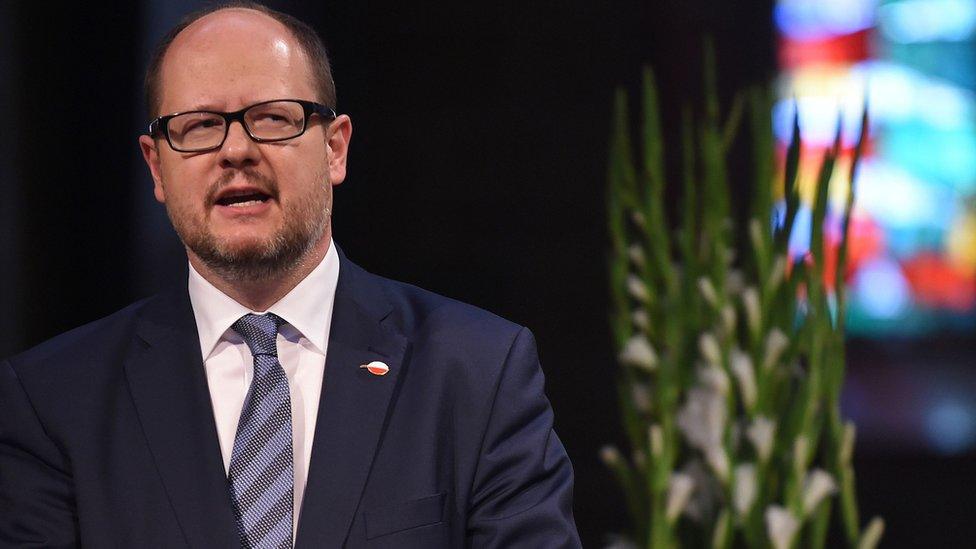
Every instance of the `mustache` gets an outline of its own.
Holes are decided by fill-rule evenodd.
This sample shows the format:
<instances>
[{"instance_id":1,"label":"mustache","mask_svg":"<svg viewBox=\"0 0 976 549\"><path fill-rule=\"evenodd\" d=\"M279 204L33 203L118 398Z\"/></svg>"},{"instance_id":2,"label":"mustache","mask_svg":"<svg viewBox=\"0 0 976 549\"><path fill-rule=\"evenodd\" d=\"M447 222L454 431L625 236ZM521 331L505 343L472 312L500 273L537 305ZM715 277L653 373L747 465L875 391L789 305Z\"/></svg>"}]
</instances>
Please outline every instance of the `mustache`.
<instances>
[{"instance_id":1,"label":"mustache","mask_svg":"<svg viewBox=\"0 0 976 549\"><path fill-rule=\"evenodd\" d=\"M210 187L206 196L206 203L212 206L215 202L217 197L223 189L232 184L232 182L240 176L249 184L255 186L263 193L268 195L274 199L278 199L278 193L279 189L276 180L270 177L250 169L244 169L224 172Z\"/></svg>"}]
</instances>

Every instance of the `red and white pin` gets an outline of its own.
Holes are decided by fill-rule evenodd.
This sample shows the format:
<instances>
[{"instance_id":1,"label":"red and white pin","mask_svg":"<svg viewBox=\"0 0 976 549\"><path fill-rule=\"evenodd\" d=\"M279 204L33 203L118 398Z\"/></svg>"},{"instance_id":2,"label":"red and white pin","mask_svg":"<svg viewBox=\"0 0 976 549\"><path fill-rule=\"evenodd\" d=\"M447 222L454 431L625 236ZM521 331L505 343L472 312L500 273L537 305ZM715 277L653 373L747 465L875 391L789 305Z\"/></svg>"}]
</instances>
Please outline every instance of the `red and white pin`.
<instances>
[{"instance_id":1,"label":"red and white pin","mask_svg":"<svg viewBox=\"0 0 976 549\"><path fill-rule=\"evenodd\" d=\"M386 375L389 371L389 367L384 363L380 361L374 361L367 364L363 364L358 367L363 368L370 373L377 376L381 376Z\"/></svg>"}]
</instances>

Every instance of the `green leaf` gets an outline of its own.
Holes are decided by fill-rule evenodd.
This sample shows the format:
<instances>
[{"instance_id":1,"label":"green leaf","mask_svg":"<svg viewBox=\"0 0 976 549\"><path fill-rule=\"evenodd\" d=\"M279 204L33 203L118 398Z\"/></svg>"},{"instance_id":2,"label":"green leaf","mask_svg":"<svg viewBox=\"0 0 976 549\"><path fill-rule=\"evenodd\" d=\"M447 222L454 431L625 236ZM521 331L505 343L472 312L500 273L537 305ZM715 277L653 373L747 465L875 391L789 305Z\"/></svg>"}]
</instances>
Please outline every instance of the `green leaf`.
<instances>
[{"instance_id":1,"label":"green leaf","mask_svg":"<svg viewBox=\"0 0 976 549\"><path fill-rule=\"evenodd\" d=\"M844 332L844 321L845 315L841 313L846 306L844 276L846 271L848 256L850 220L855 200L855 179L869 129L869 118L867 102L865 98L861 119L858 139L854 151L848 177L849 190L843 214L841 230L841 241L838 252L837 269L835 287L837 291L838 324L840 332Z\"/></svg>"},{"instance_id":2,"label":"green leaf","mask_svg":"<svg viewBox=\"0 0 976 549\"><path fill-rule=\"evenodd\" d=\"M786 210L782 225L778 227L776 235L777 249L779 253L785 254L799 205L798 183L801 152L801 133L799 125L799 106L794 98L793 105L794 111L793 115L791 139L787 150L783 185Z\"/></svg>"}]
</instances>

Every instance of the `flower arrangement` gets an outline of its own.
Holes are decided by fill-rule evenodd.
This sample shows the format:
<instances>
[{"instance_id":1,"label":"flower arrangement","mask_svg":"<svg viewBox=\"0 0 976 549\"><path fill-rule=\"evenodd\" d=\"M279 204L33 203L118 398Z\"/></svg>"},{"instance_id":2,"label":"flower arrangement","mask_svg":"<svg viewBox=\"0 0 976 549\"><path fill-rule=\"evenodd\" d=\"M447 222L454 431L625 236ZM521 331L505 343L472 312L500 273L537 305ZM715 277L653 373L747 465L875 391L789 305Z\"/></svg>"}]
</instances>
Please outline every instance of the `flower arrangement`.
<instances>
[{"instance_id":1,"label":"flower arrangement","mask_svg":"<svg viewBox=\"0 0 976 549\"><path fill-rule=\"evenodd\" d=\"M852 459L856 427L841 417L839 399L844 376L844 276L847 254L847 230L855 197L850 190L839 216L828 217L828 192L842 147L840 124L833 145L823 156L812 202L810 253L794 259L787 252L801 202L798 182L801 141L797 115L782 171L782 198L772 186L776 171L768 91L758 88L739 94L724 121L720 117L711 55L706 54L706 100L700 122L684 109L679 224L672 226L666 218L664 148L656 87L651 69L643 71L640 161L635 163L625 91L617 91L609 161L607 207L612 246L609 265L613 309L610 320L621 367L618 384L621 413L630 454L607 445L600 458L612 469L622 489L632 526L614 545L630 547L824 547L834 516L839 518L834 529L850 548L873 549L883 533L883 520L874 517L862 530L858 514ZM745 224L734 220L726 159L739 127L747 117L751 129L754 176ZM846 182L851 187L867 129L866 108ZM839 220L840 241L835 252L825 251L825 230L831 219Z\"/></svg>"}]
</instances>

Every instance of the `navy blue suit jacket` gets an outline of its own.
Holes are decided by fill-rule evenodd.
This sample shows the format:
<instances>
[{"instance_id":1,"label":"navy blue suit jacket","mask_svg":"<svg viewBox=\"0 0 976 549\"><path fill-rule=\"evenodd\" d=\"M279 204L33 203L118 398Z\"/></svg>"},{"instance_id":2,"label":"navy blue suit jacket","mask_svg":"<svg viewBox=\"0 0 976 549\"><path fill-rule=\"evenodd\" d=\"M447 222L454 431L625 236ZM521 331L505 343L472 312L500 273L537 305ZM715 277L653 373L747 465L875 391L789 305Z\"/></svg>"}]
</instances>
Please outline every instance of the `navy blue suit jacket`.
<instances>
[{"instance_id":1,"label":"navy blue suit jacket","mask_svg":"<svg viewBox=\"0 0 976 549\"><path fill-rule=\"evenodd\" d=\"M566 452L552 429L552 417L532 335L529 330L467 305L367 273L340 254L340 271L308 479L295 542L298 548L576 547L580 545L571 510L573 474ZM106 318L74 330L0 364L0 547L175 547L230 548L239 546L194 320L186 289L140 301ZM358 366L378 359L391 367L386 376L374 376Z\"/></svg>"}]
</instances>

